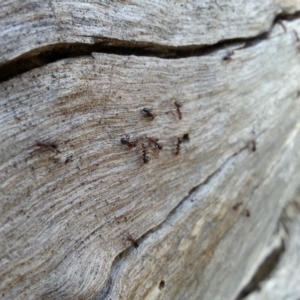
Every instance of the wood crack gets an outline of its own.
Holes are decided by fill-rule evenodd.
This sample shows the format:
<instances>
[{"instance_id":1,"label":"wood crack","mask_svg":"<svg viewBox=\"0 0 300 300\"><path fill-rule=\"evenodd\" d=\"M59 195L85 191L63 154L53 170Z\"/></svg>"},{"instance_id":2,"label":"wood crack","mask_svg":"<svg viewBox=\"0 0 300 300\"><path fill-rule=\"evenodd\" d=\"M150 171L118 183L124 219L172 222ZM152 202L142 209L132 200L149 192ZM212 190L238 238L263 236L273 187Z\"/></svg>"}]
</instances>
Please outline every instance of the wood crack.
<instances>
[{"instance_id":1,"label":"wood crack","mask_svg":"<svg viewBox=\"0 0 300 300\"><path fill-rule=\"evenodd\" d=\"M248 145L241 148L226 159L220 167L211 174L207 176L205 180L195 187L190 190L189 194L180 201L177 206L173 208L163 221L155 227L151 229L138 239L136 241L140 245L154 232L158 230L164 226L176 213L180 211L181 207L188 201L193 202L193 194L198 192L202 188L218 176L226 166L231 164L233 159L244 151L249 149ZM98 300L104 300L109 295L110 291L113 286L113 277L112 275L116 273L120 266L129 254L133 251L137 251L137 249L132 245L119 254L115 259L112 264L110 275L108 279L108 282L103 288L96 298ZM260 136L264 131L259 134Z\"/></svg>"},{"instance_id":2,"label":"wood crack","mask_svg":"<svg viewBox=\"0 0 300 300\"><path fill-rule=\"evenodd\" d=\"M243 47L250 47L268 38L271 31L276 23L283 24L281 20L292 21L299 18L300 12L293 15L283 15L277 16L269 30L254 37L248 38L240 38L223 40L213 45L205 45L169 46L146 42L135 42L95 36L85 36L94 38L95 44L77 43L59 43L35 49L24 54L12 60L0 65L0 83L29 71L63 59L83 57L96 53L112 54L126 56L132 55L150 57L157 57L165 59L178 59L196 56L204 56L219 50L237 46L243 43Z\"/></svg>"},{"instance_id":3,"label":"wood crack","mask_svg":"<svg viewBox=\"0 0 300 300\"><path fill-rule=\"evenodd\" d=\"M242 290L236 299L236 300L240 300L243 299L253 292L260 290L260 283L261 283L269 278L276 267L279 263L281 258L285 251L285 246L284 241L282 238L280 246L273 249L273 250L265 259L260 265L250 281Z\"/></svg>"},{"instance_id":4,"label":"wood crack","mask_svg":"<svg viewBox=\"0 0 300 300\"><path fill-rule=\"evenodd\" d=\"M242 147L236 151L225 160L219 168L209 175L199 184L188 191L188 195L181 200L176 207L173 208L162 222L156 226L152 228L136 240L139 246L152 234L170 222L168 221L175 216L181 209L185 204L188 201L194 202L193 195L198 193L200 189L201 189L208 184L218 176L224 169L231 164L234 159L246 150L248 151L252 151L249 146L249 144L245 145L247 146ZM110 293L111 289L113 286L113 274L115 274L127 257L132 251L138 251L133 245L123 251L116 256L112 264L110 275L106 284L96 298L98 300L105 300ZM262 185L260 184L254 186L251 194L251 198L255 191ZM256 137L257 138L266 133L267 129L261 131ZM279 249L281 254L284 250ZM269 255L273 257L273 252ZM240 295L244 295L242 290ZM226 232L230 231L230 227ZM276 254L277 247L275 250ZM240 298L236 299L239 300Z\"/></svg>"}]
</instances>

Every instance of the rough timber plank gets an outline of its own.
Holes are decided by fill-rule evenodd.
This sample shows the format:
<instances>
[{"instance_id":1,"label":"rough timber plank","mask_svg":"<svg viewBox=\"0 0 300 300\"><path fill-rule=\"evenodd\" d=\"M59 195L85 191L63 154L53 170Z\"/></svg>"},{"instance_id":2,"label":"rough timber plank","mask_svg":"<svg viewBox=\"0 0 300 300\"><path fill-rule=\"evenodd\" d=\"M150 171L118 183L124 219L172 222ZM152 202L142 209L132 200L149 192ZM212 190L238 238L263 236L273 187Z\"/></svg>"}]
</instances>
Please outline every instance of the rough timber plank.
<instances>
[{"instance_id":1,"label":"rough timber plank","mask_svg":"<svg viewBox=\"0 0 300 300\"><path fill-rule=\"evenodd\" d=\"M270 277L260 284L259 290L252 293L245 299L250 300L293 299L298 299L300 294L300 287L299 283L300 279L299 271L297 267L300 263L300 243L299 239L300 233L300 194L298 189L298 191L293 199L287 206L284 212L281 222L282 228L284 232L284 243L285 251L281 259L276 268L270 276Z\"/></svg>"},{"instance_id":2,"label":"rough timber plank","mask_svg":"<svg viewBox=\"0 0 300 300\"><path fill-rule=\"evenodd\" d=\"M61 0L57 1L51 0L46 1L32 0L6 0L0 2L0 38L1 42L0 63L4 63L32 50L31 56L55 45L61 45L65 43L91 43L105 41L111 38L110 45L116 44L121 45L115 40L137 42L172 46L201 45L214 44L219 41L237 38L247 38L268 31L277 13L287 12L292 13L300 8L299 0L292 3L286 1L260 0L245 1L241 0L175 1L146 0L142 1L104 1L100 2L89 0L84 1L78 0L73 1Z\"/></svg>"},{"instance_id":3,"label":"rough timber plank","mask_svg":"<svg viewBox=\"0 0 300 300\"><path fill-rule=\"evenodd\" d=\"M300 1L298 0L278 0L277 2L281 8L282 10L282 14L295 14L298 10L299 12L300 5Z\"/></svg>"},{"instance_id":4,"label":"rough timber plank","mask_svg":"<svg viewBox=\"0 0 300 300\"><path fill-rule=\"evenodd\" d=\"M293 180L299 175L299 160L294 159L299 147L299 108L297 96L300 58L293 29L300 29L299 22L286 23L287 34L277 25L269 39L236 50L230 61L223 61L226 49L201 57L167 60L157 58L95 54L91 57L65 60L34 70L1 84L0 93L1 138L0 169L1 208L0 213L0 250L0 293L4 299L72 299L81 297L86 299L104 296L103 290L114 299L126 299L122 291L130 298L142 296L161 299L196 299L199 295L208 300L217 291L225 297L234 293L244 272L250 269L246 262L254 262L274 228L277 216L295 187ZM148 147L149 163L143 165L141 148L145 135L158 137L164 146L162 151ZM137 250L129 251L121 261L117 256L132 245L126 238L129 232L135 239L148 234ZM36 140L56 142L60 152L38 149L33 146ZM125 133L138 140L138 147L130 149L120 143L120 139ZM243 210L233 211L232 206L239 200L251 211L251 218L243 217ZM154 120L146 119L139 110L146 106L151 107L156 115ZM178 138L189 134L189 142L182 143L179 155L174 155ZM182 102L182 120L179 120L173 101ZM246 144L257 138L257 151L251 153ZM165 287L160 295L157 285L161 280L165 280ZM229 283L227 275L229 268L235 278ZM161 233L148 233L159 226ZM235 243L240 243L239 249L234 248ZM218 276L212 281L212 274Z\"/></svg>"},{"instance_id":5,"label":"rough timber plank","mask_svg":"<svg viewBox=\"0 0 300 300\"><path fill-rule=\"evenodd\" d=\"M292 197L294 189L298 182L297 175L292 182L288 180L290 172L297 172L300 166L299 162L295 165L290 160L291 156L296 155L300 142L299 134L300 122L296 128L284 136L283 140L273 140L276 133L276 126L258 139L260 146L259 153L252 155L244 151L231 158L225 163L220 171L207 185L203 185L184 201L159 229L145 238L138 249L131 249L126 257L115 266L110 290L104 299L234 299L243 286L242 278L255 271L257 264L265 254L265 249L272 237L274 231L284 203ZM236 211L232 210L232 204L243 200L243 205ZM245 216L243 208L249 209L251 217ZM270 146L279 150L278 153L267 148ZM294 145L291 145L289 139L293 140ZM289 124L291 125L296 121L295 119Z\"/></svg>"}]
</instances>

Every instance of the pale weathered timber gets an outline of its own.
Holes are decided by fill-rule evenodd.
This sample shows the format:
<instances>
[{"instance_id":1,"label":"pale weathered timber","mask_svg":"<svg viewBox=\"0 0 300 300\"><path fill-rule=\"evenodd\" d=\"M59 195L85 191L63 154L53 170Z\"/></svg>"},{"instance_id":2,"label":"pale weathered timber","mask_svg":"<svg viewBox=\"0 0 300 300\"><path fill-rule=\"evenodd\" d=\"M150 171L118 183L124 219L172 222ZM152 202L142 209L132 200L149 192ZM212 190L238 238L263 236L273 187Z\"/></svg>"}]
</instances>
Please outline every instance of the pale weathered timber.
<instances>
[{"instance_id":1,"label":"pale weathered timber","mask_svg":"<svg viewBox=\"0 0 300 300\"><path fill-rule=\"evenodd\" d=\"M278 24L269 38L243 48L238 43L230 61L223 61L228 49L221 49L205 56L171 60L165 60L151 57L120 56L96 53L91 57L64 60L29 72L1 84L0 92L1 138L0 169L1 207L0 291L4 299L92 299L104 297L114 299L212 299L229 299L239 292L245 278L254 271L257 258L264 255L264 246L273 231L282 208L296 188L299 165L296 155L299 148L299 109L298 101L300 56L294 30L300 30L300 21L285 22L286 34ZM34 147L36 141L56 143L59 151ZM160 151L146 140L146 136L157 137L164 147ZM119 141L127 134L136 142L136 147L130 148ZM151 107L155 119L145 117L141 111L142 107ZM135 249L127 238L130 233L139 242L140 246ZM143 164L143 143L150 158L149 163ZM181 103L181 120L174 104L175 100ZM177 156L178 138L186 136ZM241 200L242 205L236 212L231 207ZM256 152L248 142L256 141ZM251 216L247 217L244 209L249 209Z\"/></svg>"},{"instance_id":2,"label":"pale weathered timber","mask_svg":"<svg viewBox=\"0 0 300 300\"><path fill-rule=\"evenodd\" d=\"M277 2L280 6L282 11L281 13L286 15L290 14L294 14L299 10L299 6L300 4L299 0L278 0Z\"/></svg>"},{"instance_id":3,"label":"pale weathered timber","mask_svg":"<svg viewBox=\"0 0 300 300\"><path fill-rule=\"evenodd\" d=\"M287 187L287 179L291 174L284 169L289 168L296 172L300 164L292 165L289 158L297 153L297 149L290 145L287 139L292 138L299 148L299 133L300 127L298 122L297 128L290 135L285 135L285 142L279 140L275 141L269 137L276 135L276 130L267 132L259 138L257 142L262 142L259 152L254 155L244 151L226 161L220 170L207 185L202 186L182 203L160 228L145 238L138 250L132 248L128 255L115 267L112 277L111 290L105 299L234 299L243 286L243 277L247 277L254 272L258 264L267 254L265 249L272 239L273 232L285 201L293 196L293 186L299 184L297 177L288 182L292 188ZM237 212L232 209L233 204L243 201ZM276 153L265 148L267 144L281 151ZM250 217L245 216L245 209L250 211ZM279 163L274 168L273 159ZM261 166L254 171L253 165Z\"/></svg>"},{"instance_id":4,"label":"pale weathered timber","mask_svg":"<svg viewBox=\"0 0 300 300\"><path fill-rule=\"evenodd\" d=\"M285 12L294 13L300 9L300 1L251 0L246 2L242 0L176 1L145 0L141 1L94 1L90 0L82 1L50 0L46 1L32 0L6 0L0 2L0 39L1 43L0 56L0 63L4 63L27 53L31 56L60 45L67 43L88 43L103 42L109 45L122 45L122 42L137 42L141 45L147 46L149 42L153 46L189 46L214 44L221 41L237 38L248 38L269 30L276 15Z\"/></svg>"},{"instance_id":5,"label":"pale weathered timber","mask_svg":"<svg viewBox=\"0 0 300 300\"><path fill-rule=\"evenodd\" d=\"M300 263L300 243L299 239L300 233L300 194L298 190L293 199L287 206L284 211L282 219L280 223L282 231L284 232L283 236L285 251L282 258L275 269L267 280L261 282L259 289L251 294L245 299L250 300L262 300L285 299L298 299L300 294L299 275L298 267Z\"/></svg>"}]
</instances>

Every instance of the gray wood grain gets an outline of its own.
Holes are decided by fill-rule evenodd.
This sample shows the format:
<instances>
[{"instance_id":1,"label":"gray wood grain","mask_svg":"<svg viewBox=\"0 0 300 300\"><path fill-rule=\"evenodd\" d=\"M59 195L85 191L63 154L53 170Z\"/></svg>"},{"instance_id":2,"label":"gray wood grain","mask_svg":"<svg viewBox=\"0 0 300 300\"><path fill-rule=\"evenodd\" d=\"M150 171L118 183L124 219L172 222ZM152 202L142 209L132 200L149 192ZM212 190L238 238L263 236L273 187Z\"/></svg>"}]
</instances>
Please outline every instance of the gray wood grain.
<instances>
[{"instance_id":1,"label":"gray wood grain","mask_svg":"<svg viewBox=\"0 0 300 300\"><path fill-rule=\"evenodd\" d=\"M260 40L246 47L242 44L233 45L234 53L229 61L223 60L229 49L223 48L205 56L167 60L151 57L122 56L96 53L88 57L62 60L14 78L0 85L0 124L1 128L0 177L1 204L0 217L0 259L0 293L4 299L200 299L228 299L237 293L243 278L248 276L254 269L257 258L264 255L264 246L273 231L282 208L296 189L299 172L298 150L299 146L299 54L294 30L300 30L300 21L285 22L287 33L277 24L268 39ZM137 147L130 148L119 141L128 134ZM57 149L35 147L37 141L57 144ZM163 146L161 151L146 136L159 139ZM153 120L140 111L145 107L152 108ZM128 239L129 233L141 245L136 249ZM143 161L143 146L150 160L146 165ZM181 120L175 105L175 100L181 103ZM244 202L236 211L231 208L238 202ZM183 138L178 155L178 138ZM250 142L256 141L256 152ZM247 208L251 215L246 217Z\"/></svg>"},{"instance_id":2,"label":"gray wood grain","mask_svg":"<svg viewBox=\"0 0 300 300\"><path fill-rule=\"evenodd\" d=\"M59 46L70 43L84 43L91 44L104 42L108 45L123 45L122 42L132 42L131 47L136 42L143 46L159 47L164 46L197 46L214 44L221 41L239 38L248 38L269 30L276 15L280 13L293 13L300 9L300 1L290 1L254 0L246 2L241 0L177 1L94 1L67 1L7 0L0 3L0 38L1 42L0 57L0 63L4 63L23 55L32 56L47 50L51 50L55 45Z\"/></svg>"},{"instance_id":3,"label":"gray wood grain","mask_svg":"<svg viewBox=\"0 0 300 300\"><path fill-rule=\"evenodd\" d=\"M283 238L285 251L276 267L267 279L260 283L259 290L255 291L246 298L247 300L274 299L285 299L289 300L298 298L300 293L299 280L299 274L297 266L299 265L300 259L299 255L300 247L299 239L300 231L300 217L299 219L300 211L300 196L299 189L285 209L282 217L280 221L281 229L281 238Z\"/></svg>"}]
</instances>

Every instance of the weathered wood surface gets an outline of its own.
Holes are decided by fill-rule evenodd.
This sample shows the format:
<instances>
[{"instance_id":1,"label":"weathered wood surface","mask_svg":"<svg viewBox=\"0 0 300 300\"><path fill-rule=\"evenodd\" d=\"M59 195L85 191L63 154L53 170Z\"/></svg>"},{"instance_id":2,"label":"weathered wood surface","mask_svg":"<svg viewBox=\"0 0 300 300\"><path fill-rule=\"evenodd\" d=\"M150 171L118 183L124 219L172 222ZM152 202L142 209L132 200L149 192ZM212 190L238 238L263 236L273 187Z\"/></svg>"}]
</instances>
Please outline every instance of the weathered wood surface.
<instances>
[{"instance_id":1,"label":"weathered wood surface","mask_svg":"<svg viewBox=\"0 0 300 300\"><path fill-rule=\"evenodd\" d=\"M300 69L300 56L296 32L300 31L300 21L284 21L285 31L282 25L275 25L268 38L252 40L250 44L232 44L227 48L221 47L203 56L166 60L153 57L122 56L94 53L88 57L62 60L8 80L0 84L0 124L1 128L0 177L1 200L0 213L0 294L5 299L234 299L254 273L258 264L266 255L266 248L275 229L283 207L293 197L299 178L300 112L298 93ZM34 145L37 140L57 143L59 152L40 148ZM158 137L164 148L159 150L146 140L145 136ZM127 134L138 144L130 149L119 140ZM146 106L151 107L155 117L152 121L140 112ZM147 147L148 164L143 164L142 144ZM130 233L140 246L136 249L127 238ZM230 61L223 61L229 49L235 49ZM174 104L175 100L181 103L181 121ZM177 156L178 138L186 137ZM257 34L264 28L257 20ZM236 211L231 208L240 201L241 205ZM257 150L253 151L251 141L255 141Z\"/></svg>"},{"instance_id":2,"label":"weathered wood surface","mask_svg":"<svg viewBox=\"0 0 300 300\"><path fill-rule=\"evenodd\" d=\"M285 251L283 256L276 268L268 279L260 283L259 289L251 294L245 299L250 300L260 300L283 299L299 299L300 291L298 266L300 261L300 243L299 239L300 233L300 191L298 191L293 199L293 201L289 203L285 209L280 225L282 234L278 235L283 238ZM275 294L277 298L273 298Z\"/></svg>"},{"instance_id":3,"label":"weathered wood surface","mask_svg":"<svg viewBox=\"0 0 300 300\"><path fill-rule=\"evenodd\" d=\"M0 63L4 63L25 53L30 52L29 55L34 55L46 49L50 49L55 45L59 46L63 43L88 43L103 42L109 45L119 45L129 41L138 43L145 46L149 43L153 46L169 46L206 45L236 38L248 38L269 30L276 15L280 13L294 13L300 9L299 1L292 1L254 0L246 2L242 0L178 1L154 1L150 0L138 1L104 1L100 3L91 0L81 1L71 1L61 0L57 1L8 0L0 2L0 38L1 42L0 57Z\"/></svg>"}]
</instances>

